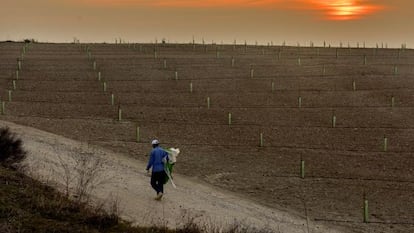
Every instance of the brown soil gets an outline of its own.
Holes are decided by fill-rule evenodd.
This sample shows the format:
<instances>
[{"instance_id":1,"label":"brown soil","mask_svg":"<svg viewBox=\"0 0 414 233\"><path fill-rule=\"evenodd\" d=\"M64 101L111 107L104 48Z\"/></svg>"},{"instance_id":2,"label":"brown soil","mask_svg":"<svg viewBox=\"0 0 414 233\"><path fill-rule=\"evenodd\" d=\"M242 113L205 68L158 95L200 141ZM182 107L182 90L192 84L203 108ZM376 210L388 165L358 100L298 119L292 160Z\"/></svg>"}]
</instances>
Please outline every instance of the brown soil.
<instances>
[{"instance_id":1,"label":"brown soil","mask_svg":"<svg viewBox=\"0 0 414 233\"><path fill-rule=\"evenodd\" d=\"M177 188L173 188L169 183L165 186L165 194L161 201L154 200L155 194L149 184L149 176L144 169L145 164L138 160L99 147L65 138L61 136L36 129L0 120L0 127L7 126L23 140L25 149L28 153L28 157L24 161L25 170L27 174L49 185L56 187L64 193L69 192L70 196L79 197L77 190L79 182L84 171L90 174L85 177L91 181L88 192L92 204L114 211L114 203L117 207L116 213L123 219L142 227L163 226L173 229L179 228L191 223L199 225L203 232L218 232L219 228L226 232L235 232L230 229L236 226L240 229L248 228L244 232L278 232L301 233L305 232L338 233L342 232L332 227L324 226L324 222L315 222L288 212L267 207L253 202L237 194L213 187L200 180L174 174L174 178Z\"/></svg>"},{"instance_id":2,"label":"brown soil","mask_svg":"<svg viewBox=\"0 0 414 233\"><path fill-rule=\"evenodd\" d=\"M176 171L182 174L195 177L216 186L239 193L254 201L276 209L285 209L327 225L338 226L348 232L412 232L414 228L414 157L414 78L414 51L393 49L304 48L282 47L236 46L196 45L194 51L192 45L155 45L158 57L154 59L154 45L124 45L90 44L92 59L88 59L85 47L73 44L32 44L24 58L22 70L10 103L6 101L6 113L0 119L34 127L81 141L87 141L146 162L150 139L156 137L166 146L180 147L182 151ZM8 100L7 90L12 89L12 79L15 79L16 59L24 44L0 43L0 83L2 99ZM362 205L364 192L370 204L369 223L363 223ZM300 178L300 158L306 162L305 180ZM122 108L122 122L117 122L118 107ZM136 142L136 126L140 126L140 141ZM261 132L264 137L264 147L258 146ZM228 113L232 113L232 124L228 126ZM336 116L336 127L332 127L332 115ZM388 141L388 149L384 151L384 136ZM93 70L93 58L97 63L97 70ZM107 92L103 91L103 81L107 83ZM111 106L111 92L116 98ZM210 97L210 109L207 108L207 97ZM364 66L364 54L368 62ZM230 65L233 56L235 66ZM194 90L190 94L190 82ZM216 59L216 48L220 53ZM102 72L98 81L98 70ZM163 67L165 58L167 67Z\"/></svg>"}]
</instances>

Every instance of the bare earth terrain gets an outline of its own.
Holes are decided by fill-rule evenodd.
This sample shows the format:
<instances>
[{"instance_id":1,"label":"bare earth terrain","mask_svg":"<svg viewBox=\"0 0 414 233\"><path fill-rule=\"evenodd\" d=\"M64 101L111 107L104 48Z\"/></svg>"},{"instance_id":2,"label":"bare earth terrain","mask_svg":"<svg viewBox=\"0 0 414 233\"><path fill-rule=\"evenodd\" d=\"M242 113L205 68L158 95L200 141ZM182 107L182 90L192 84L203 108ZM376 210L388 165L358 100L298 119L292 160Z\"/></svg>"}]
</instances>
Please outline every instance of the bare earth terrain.
<instances>
[{"instance_id":1,"label":"bare earth terrain","mask_svg":"<svg viewBox=\"0 0 414 233\"><path fill-rule=\"evenodd\" d=\"M299 219L298 226L302 226L303 220L309 218L312 230L314 224L334 227L344 232L414 232L414 120L412 116L414 112L414 51L405 49L357 48L315 48L276 46L213 45L93 44L88 45L68 44L31 44L26 50L18 76L16 58L21 56L24 43L0 43L0 95L5 104L5 112L0 119L40 129L91 145L103 147L126 159L138 164L146 161L151 139L157 137L165 147L178 147L182 150L175 172L190 177L196 183L205 183L235 193L243 199L265 206L270 209L287 212ZM367 224L363 222L363 208L364 194L369 202L369 218ZM300 176L301 160L305 162L304 180ZM122 109L122 120L118 119L118 109ZM260 147L260 135L264 136Z\"/></svg>"},{"instance_id":2,"label":"bare earth terrain","mask_svg":"<svg viewBox=\"0 0 414 233\"><path fill-rule=\"evenodd\" d=\"M66 186L66 177L70 177L70 189L76 189L77 174L74 170L79 169L76 157L80 155L88 156L88 166L100 160L97 176L93 183L97 187L91 191L95 202L107 202L118 201L121 217L141 226L149 226L154 225L159 226L178 227L189 221L193 221L208 229L229 228L236 224L247 228L265 230L271 232L305 232L309 229L313 232L337 232L336 230L327 228L286 212L264 207L225 191L221 191L202 182L179 175L175 176L176 189L169 185L166 188L166 194L161 202L154 200L155 195L149 184L149 178L144 171L145 164L137 160L96 147L91 147L81 143L56 135L28 127L21 126L6 122L0 122L1 127L7 126L19 135L25 142L25 148L30 152L26 164L31 175L47 183L56 185L64 190ZM65 167L71 172L65 174Z\"/></svg>"}]
</instances>

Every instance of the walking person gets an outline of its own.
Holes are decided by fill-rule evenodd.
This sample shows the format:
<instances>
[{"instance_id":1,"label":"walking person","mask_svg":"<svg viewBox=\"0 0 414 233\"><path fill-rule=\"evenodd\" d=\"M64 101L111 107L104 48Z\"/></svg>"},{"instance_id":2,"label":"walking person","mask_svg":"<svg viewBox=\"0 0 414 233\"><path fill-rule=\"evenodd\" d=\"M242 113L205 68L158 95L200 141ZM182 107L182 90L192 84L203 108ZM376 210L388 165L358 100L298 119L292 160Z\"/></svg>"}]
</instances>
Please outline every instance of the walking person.
<instances>
[{"instance_id":1,"label":"walking person","mask_svg":"<svg viewBox=\"0 0 414 233\"><path fill-rule=\"evenodd\" d=\"M163 186L165 182L167 175L165 172L164 167L165 163L169 160L167 152L159 146L159 142L156 138L152 142L152 146L153 148L151 152L147 167L146 166L147 173L152 167L151 180L151 184L152 188L156 191L157 195L155 199L160 201L162 197L164 192Z\"/></svg>"}]
</instances>

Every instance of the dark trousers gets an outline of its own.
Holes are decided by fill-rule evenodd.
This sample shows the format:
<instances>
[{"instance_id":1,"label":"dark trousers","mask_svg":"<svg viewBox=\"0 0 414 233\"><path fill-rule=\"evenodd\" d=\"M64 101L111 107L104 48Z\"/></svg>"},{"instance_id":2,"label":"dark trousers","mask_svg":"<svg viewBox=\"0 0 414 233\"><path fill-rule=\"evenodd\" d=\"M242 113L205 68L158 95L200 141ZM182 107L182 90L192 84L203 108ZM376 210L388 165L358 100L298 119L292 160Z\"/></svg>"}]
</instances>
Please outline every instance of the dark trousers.
<instances>
[{"instance_id":1,"label":"dark trousers","mask_svg":"<svg viewBox=\"0 0 414 233\"><path fill-rule=\"evenodd\" d=\"M165 171L161 171L159 172L152 172L151 179L151 185L153 189L157 192L157 194L161 192L162 193L164 192L163 188L164 182L165 184L166 175Z\"/></svg>"}]
</instances>

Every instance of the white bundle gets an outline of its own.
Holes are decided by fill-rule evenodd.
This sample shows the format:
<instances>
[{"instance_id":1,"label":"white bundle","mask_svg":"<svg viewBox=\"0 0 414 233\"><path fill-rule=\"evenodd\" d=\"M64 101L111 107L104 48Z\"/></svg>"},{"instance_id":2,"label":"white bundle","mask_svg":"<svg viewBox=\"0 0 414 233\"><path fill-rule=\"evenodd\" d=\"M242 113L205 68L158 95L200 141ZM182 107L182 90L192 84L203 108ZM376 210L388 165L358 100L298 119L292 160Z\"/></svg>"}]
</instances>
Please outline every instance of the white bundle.
<instances>
[{"instance_id":1,"label":"white bundle","mask_svg":"<svg viewBox=\"0 0 414 233\"><path fill-rule=\"evenodd\" d=\"M178 148L170 148L166 151L168 151L168 156L170 165L171 164L173 164L177 161L177 157L180 152L180 149Z\"/></svg>"}]
</instances>

